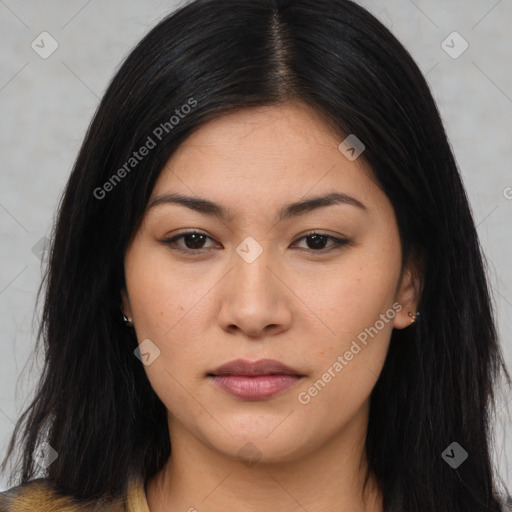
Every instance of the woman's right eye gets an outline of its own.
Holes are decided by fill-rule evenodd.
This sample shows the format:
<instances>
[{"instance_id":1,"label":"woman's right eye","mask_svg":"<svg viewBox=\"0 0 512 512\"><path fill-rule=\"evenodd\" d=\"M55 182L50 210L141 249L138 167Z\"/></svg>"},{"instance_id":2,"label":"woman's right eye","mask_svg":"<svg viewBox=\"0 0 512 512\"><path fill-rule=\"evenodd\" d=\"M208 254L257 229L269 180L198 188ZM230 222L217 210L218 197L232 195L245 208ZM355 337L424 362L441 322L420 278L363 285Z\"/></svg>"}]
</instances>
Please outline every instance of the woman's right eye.
<instances>
[{"instance_id":1,"label":"woman's right eye","mask_svg":"<svg viewBox=\"0 0 512 512\"><path fill-rule=\"evenodd\" d=\"M172 250L176 250L189 253L192 252L199 252L205 247L202 247L206 239L213 240L209 236L201 232L197 231L187 231L175 236L164 240L161 242L171 247ZM177 241L183 239L185 244L185 247L178 245Z\"/></svg>"}]
</instances>

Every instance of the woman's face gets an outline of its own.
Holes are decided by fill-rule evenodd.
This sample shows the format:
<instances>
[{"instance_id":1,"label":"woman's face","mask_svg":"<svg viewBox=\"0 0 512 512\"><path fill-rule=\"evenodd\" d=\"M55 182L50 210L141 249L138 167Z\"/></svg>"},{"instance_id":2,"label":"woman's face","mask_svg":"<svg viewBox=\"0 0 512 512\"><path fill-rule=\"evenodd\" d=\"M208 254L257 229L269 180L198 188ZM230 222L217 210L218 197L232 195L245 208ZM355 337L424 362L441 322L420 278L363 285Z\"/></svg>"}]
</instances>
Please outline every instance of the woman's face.
<instances>
[{"instance_id":1,"label":"woman's face","mask_svg":"<svg viewBox=\"0 0 512 512\"><path fill-rule=\"evenodd\" d=\"M126 291L123 295L123 311L133 319L145 369L151 385L168 410L171 441L183 438L227 456L270 462L292 460L313 453L349 432L365 434L369 396L383 366L393 328L407 328L416 309L417 286L407 269L401 277L401 249L398 228L391 203L374 182L357 153L338 149L342 141L306 106L290 105L261 107L231 113L205 124L179 147L160 174L151 197L144 220L125 256ZM219 366L239 358L250 362L272 358L294 370L299 375L276 375L277 369L266 368L272 375L255 377L239 367L242 376L211 376ZM190 197L189 206L164 199L173 194ZM307 204L313 199L337 193L341 199ZM195 229L201 235L178 236ZM200 208L191 201L205 201Z\"/></svg>"}]
</instances>

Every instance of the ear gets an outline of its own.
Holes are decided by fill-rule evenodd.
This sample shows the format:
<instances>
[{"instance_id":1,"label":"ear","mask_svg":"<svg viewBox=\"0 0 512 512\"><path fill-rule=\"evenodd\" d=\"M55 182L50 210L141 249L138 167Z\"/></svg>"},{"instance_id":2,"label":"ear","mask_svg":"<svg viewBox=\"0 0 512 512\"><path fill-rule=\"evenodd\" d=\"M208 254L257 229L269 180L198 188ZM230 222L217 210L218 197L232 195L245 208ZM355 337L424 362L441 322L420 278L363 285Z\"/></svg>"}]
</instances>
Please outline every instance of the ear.
<instances>
[{"instance_id":1,"label":"ear","mask_svg":"<svg viewBox=\"0 0 512 512\"><path fill-rule=\"evenodd\" d=\"M422 265L418 258L412 257L409 259L410 263L403 270L395 298L396 302L402 305L402 308L395 316L393 327L397 329L402 329L408 327L413 323L413 318L408 314L416 315L418 311L418 305L420 300L422 289Z\"/></svg>"},{"instance_id":2,"label":"ear","mask_svg":"<svg viewBox=\"0 0 512 512\"><path fill-rule=\"evenodd\" d=\"M122 289L121 292L121 296L122 302L121 309L125 316L129 318L132 318L132 313L129 298L126 289Z\"/></svg>"}]
</instances>

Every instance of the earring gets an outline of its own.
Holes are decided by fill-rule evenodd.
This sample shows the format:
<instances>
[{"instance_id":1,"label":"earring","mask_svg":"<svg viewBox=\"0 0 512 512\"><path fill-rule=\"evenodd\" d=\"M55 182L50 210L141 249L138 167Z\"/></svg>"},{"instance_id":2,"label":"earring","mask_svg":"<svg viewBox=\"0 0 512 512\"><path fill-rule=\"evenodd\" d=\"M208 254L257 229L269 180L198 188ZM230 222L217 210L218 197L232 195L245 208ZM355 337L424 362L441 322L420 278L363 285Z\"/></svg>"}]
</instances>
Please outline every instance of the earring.
<instances>
[{"instance_id":1,"label":"earring","mask_svg":"<svg viewBox=\"0 0 512 512\"><path fill-rule=\"evenodd\" d=\"M418 312L416 312L416 315L415 315L410 312L408 314L411 318L411 323L413 323L417 320L415 319L421 314Z\"/></svg>"},{"instance_id":2,"label":"earring","mask_svg":"<svg viewBox=\"0 0 512 512\"><path fill-rule=\"evenodd\" d=\"M126 326L131 327L133 326L133 321L132 319L127 317L124 313L122 313L123 319L124 322Z\"/></svg>"}]
</instances>

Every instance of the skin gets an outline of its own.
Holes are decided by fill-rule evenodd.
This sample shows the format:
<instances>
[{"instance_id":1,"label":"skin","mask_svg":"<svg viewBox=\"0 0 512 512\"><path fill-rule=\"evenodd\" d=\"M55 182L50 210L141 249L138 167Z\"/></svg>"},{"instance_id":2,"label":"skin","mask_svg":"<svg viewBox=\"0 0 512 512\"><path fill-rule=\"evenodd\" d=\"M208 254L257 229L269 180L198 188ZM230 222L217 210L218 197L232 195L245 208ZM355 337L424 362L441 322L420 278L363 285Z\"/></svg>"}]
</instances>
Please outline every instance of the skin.
<instances>
[{"instance_id":1,"label":"skin","mask_svg":"<svg viewBox=\"0 0 512 512\"><path fill-rule=\"evenodd\" d=\"M175 192L208 199L227 207L232 217L222 220L173 203L149 208L125 255L126 290L122 291L123 312L132 319L139 343L148 338L161 350L159 356L144 367L151 385L167 408L172 454L165 468L145 484L150 512L177 510L217 512L236 509L254 512L274 510L320 512L382 511L382 495L372 476L363 494L366 460L364 451L370 394L382 369L393 328L402 329L412 325L408 312L416 313L420 289L418 273L411 263L401 272L401 244L394 210L386 195L376 184L362 157L350 162L337 148L342 139L309 106L289 104L244 109L207 122L183 142L167 163L155 185L150 202L161 194ZM306 375L291 388L273 397L254 402L236 398L215 386L205 375L223 363L239 358L254 361L265 357L280 361ZM298 394L309 389L348 350L358 334L374 324L396 302L403 307L351 360L305 405L298 400ZM344 204L326 206L290 219L277 221L277 213L284 204L333 191L344 192L364 203L366 210ZM250 264L235 251L246 237L255 238L263 252ZM180 238L171 247L161 241L191 229L198 229L210 238ZM330 239L301 238L310 230L349 240L349 244L336 247ZM257 460L251 463L240 451L248 442Z\"/></svg>"}]
</instances>

